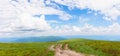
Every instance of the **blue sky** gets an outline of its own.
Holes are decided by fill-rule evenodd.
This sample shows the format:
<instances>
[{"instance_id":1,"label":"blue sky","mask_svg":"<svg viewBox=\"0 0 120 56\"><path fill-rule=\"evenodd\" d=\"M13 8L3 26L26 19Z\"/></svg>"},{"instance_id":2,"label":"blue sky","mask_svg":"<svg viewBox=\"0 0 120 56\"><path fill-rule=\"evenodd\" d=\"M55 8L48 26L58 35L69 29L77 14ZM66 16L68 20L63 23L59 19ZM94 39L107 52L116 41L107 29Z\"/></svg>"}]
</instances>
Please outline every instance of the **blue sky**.
<instances>
[{"instance_id":1,"label":"blue sky","mask_svg":"<svg viewBox=\"0 0 120 56\"><path fill-rule=\"evenodd\" d=\"M46 15L46 20L55 20L61 22L61 24L64 24L62 25L67 24L79 26L82 26L86 23L90 24L97 27L98 26L107 26L111 24L112 24L112 22L104 20L103 17L104 16L100 14L96 15L95 16L95 12L88 13L89 11L89 9L85 9L81 10L77 8L70 10L69 11L68 7L63 6L63 11L64 11L70 14L71 16L72 14L72 18L71 19L66 21L60 20L58 16L56 15ZM85 22L83 22L81 21L85 21ZM67 9L66 10L66 8L67 8ZM80 19L81 17L81 20ZM117 22L118 22L118 21L117 20Z\"/></svg>"},{"instance_id":2,"label":"blue sky","mask_svg":"<svg viewBox=\"0 0 120 56\"><path fill-rule=\"evenodd\" d=\"M105 0L94 0L96 1L91 0L87 1L89 0L38 0L3 0L5 1L0 1L0 21L0 37L9 37L9 36L13 37L18 36L18 37L23 36L40 36L61 35L119 35L120 33L120 4L119 6L120 2L119 0L106 0L106 2L103 1ZM6 6L1 6L4 5Z\"/></svg>"}]
</instances>

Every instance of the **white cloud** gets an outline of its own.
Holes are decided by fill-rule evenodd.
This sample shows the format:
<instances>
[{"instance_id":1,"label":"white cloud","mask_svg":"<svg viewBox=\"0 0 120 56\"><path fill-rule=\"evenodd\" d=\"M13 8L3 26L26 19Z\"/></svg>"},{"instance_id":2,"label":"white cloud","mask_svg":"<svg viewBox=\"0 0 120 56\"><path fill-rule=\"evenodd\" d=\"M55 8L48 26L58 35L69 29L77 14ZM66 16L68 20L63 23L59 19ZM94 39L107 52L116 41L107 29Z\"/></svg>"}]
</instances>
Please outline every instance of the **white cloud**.
<instances>
[{"instance_id":1,"label":"white cloud","mask_svg":"<svg viewBox=\"0 0 120 56\"><path fill-rule=\"evenodd\" d=\"M46 5L44 2L44 0L31 0L29 3L28 0L3 0L5 1L1 0L0 1L0 22L1 20L0 26L1 24L0 29L0 36L13 36L11 35L15 36L16 35L20 36L24 35L22 36L29 34L27 35L31 35L33 34L37 31L39 32L49 30L51 29L51 27L47 22L44 17L44 15L58 15L59 16L61 20L69 20L71 16L72 15L70 15L63 11L54 7L56 7L55 3L54 5L52 4L53 7L47 6ZM37 17L34 17L34 15L41 15L42 13L43 17L42 15L41 18ZM47 4L49 3L48 1ZM62 18L65 17L67 18Z\"/></svg>"},{"instance_id":2,"label":"white cloud","mask_svg":"<svg viewBox=\"0 0 120 56\"><path fill-rule=\"evenodd\" d=\"M21 32L21 34L17 34L20 32L12 34L11 33L7 33L6 36L13 36L13 35L17 36L15 35L20 36L29 36L27 35L32 36L51 36L51 35L55 36L68 35L119 35L120 31L120 24L116 23L112 23L114 24L105 27L99 26L101 27L97 27L87 24L86 24L82 27L74 26L66 25L56 26L55 29L51 29L47 31L39 32L31 31L30 33L30 31L26 33L25 32Z\"/></svg>"},{"instance_id":3,"label":"white cloud","mask_svg":"<svg viewBox=\"0 0 120 56\"><path fill-rule=\"evenodd\" d=\"M120 24L118 23L114 23L111 25L104 27L97 27L87 24L86 24L82 27L80 27L72 25L73 26L67 25L62 25L56 26L55 30L54 28L53 30L49 24L50 23L59 23L59 22L54 20L48 21L45 20L45 16L44 15L59 15L59 18L62 20L67 20L71 19L72 16L61 10L60 11L60 7L56 4L51 2L51 1L55 1L57 3L68 6L71 10L72 9L76 7L80 9L88 9L92 11L94 11L98 14L103 14L105 20L112 21L117 20L117 17L120 16L120 0L47 0L44 4L44 0L32 0L29 2L26 1L28 0L18 0L18 2L10 0L0 0L0 22L1 20L0 27L0 36L20 36L35 35L33 36L42 35L77 35L88 34L86 35L92 34L96 35L97 34L119 34L120 32ZM80 17L80 22L85 23L90 20L88 19L81 19ZM41 15L42 13L42 15L39 19L39 17L34 17L34 15ZM51 6L46 6L46 5L50 5Z\"/></svg>"},{"instance_id":4,"label":"white cloud","mask_svg":"<svg viewBox=\"0 0 120 56\"><path fill-rule=\"evenodd\" d=\"M48 23L63 23L55 20L47 20Z\"/></svg>"},{"instance_id":5,"label":"white cloud","mask_svg":"<svg viewBox=\"0 0 120 56\"><path fill-rule=\"evenodd\" d=\"M71 19L73 17L71 15L63 13L64 14L61 14L59 18L66 21L67 20Z\"/></svg>"},{"instance_id":6,"label":"white cloud","mask_svg":"<svg viewBox=\"0 0 120 56\"><path fill-rule=\"evenodd\" d=\"M55 29L53 29L47 32L42 33L42 35L46 35L44 34L49 33L48 36L51 35L55 35L59 36L64 35L119 35L120 33L120 24L116 23L114 23L110 25L105 27L101 26L97 27L87 24L85 24L85 25L81 27L75 26L66 25L56 26Z\"/></svg>"},{"instance_id":7,"label":"white cloud","mask_svg":"<svg viewBox=\"0 0 120 56\"><path fill-rule=\"evenodd\" d=\"M105 18L105 20L112 21L117 20L117 17L120 16L120 0L55 0L56 3L57 1L57 3L71 7L72 5L72 7L76 7L80 9L89 9L95 11L100 14L103 14Z\"/></svg>"},{"instance_id":8,"label":"white cloud","mask_svg":"<svg viewBox=\"0 0 120 56\"><path fill-rule=\"evenodd\" d=\"M101 26L97 27L91 26L93 25L85 24L81 29L84 34L85 33L95 35L119 35L120 31L119 27L120 29L120 24L116 23L113 23L113 24L105 27Z\"/></svg>"},{"instance_id":9,"label":"white cloud","mask_svg":"<svg viewBox=\"0 0 120 56\"><path fill-rule=\"evenodd\" d=\"M19 0L19 3L18 2L15 2L13 1L10 3L16 6L18 10L22 11L22 14L23 12L26 12L33 15L36 15L36 14L39 15L39 14L45 14L45 15L59 15L60 17L63 17L63 15L66 16L66 17L69 21L71 15L68 14L67 13L61 10L58 9L58 8L55 8L51 6L50 8L49 6L45 6L46 4L44 3L44 0L31 0L31 2L29 3L28 2L24 2L28 0ZM55 5L52 6L59 7ZM60 18L61 19L64 20L63 18ZM49 2L50 3L50 2ZM66 20L66 19L65 20Z\"/></svg>"},{"instance_id":10,"label":"white cloud","mask_svg":"<svg viewBox=\"0 0 120 56\"><path fill-rule=\"evenodd\" d=\"M6 0L4 1L0 0L1 1L0 4L0 12L1 16L0 14L0 19L6 19L11 18L9 19L14 18L17 16L20 16L17 14L25 13L23 12L28 13L32 15L38 15L42 14L49 15L59 15L60 17L60 19L65 20L69 20L71 16L72 15L70 15L63 11L59 9L52 7L52 6L59 7L55 5L52 5L51 7L48 6L47 8L45 5L44 0L31 0L29 4L29 2L26 1L28 0L16 0L19 2L17 2L13 0ZM64 17L67 17L65 18L63 18L63 17L64 14Z\"/></svg>"},{"instance_id":11,"label":"white cloud","mask_svg":"<svg viewBox=\"0 0 120 56\"><path fill-rule=\"evenodd\" d=\"M79 16L78 20L79 18L78 22L81 23L85 23L89 21L91 19L87 18L86 18Z\"/></svg>"},{"instance_id":12,"label":"white cloud","mask_svg":"<svg viewBox=\"0 0 120 56\"><path fill-rule=\"evenodd\" d=\"M43 14L40 18L36 17L32 17L31 15L24 13L25 14L20 14L22 15L15 20L10 23L0 27L1 31L0 29L0 37L8 37L19 36L17 37L22 36L33 36L40 32L44 32L50 30L51 30L51 26L49 25L45 19L45 17Z\"/></svg>"},{"instance_id":13,"label":"white cloud","mask_svg":"<svg viewBox=\"0 0 120 56\"><path fill-rule=\"evenodd\" d=\"M46 22L45 17L43 14L40 18L36 17L32 17L31 15L24 13L22 14L18 17L18 18L14 20L10 23L3 26L1 28L0 32L14 32L25 31L29 31L27 30L31 31L38 30L39 32L39 30L43 31L46 30L50 30L51 28L51 26ZM3 29L2 30L2 28L3 28Z\"/></svg>"}]
</instances>

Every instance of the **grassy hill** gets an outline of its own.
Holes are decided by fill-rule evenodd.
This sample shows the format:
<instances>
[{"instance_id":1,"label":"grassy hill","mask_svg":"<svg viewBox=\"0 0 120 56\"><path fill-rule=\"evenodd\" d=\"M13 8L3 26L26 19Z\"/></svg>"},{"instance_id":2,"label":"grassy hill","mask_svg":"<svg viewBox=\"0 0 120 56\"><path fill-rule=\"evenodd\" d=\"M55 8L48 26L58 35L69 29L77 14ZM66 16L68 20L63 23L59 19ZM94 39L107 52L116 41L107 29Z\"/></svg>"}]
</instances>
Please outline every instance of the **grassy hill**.
<instances>
[{"instance_id":1,"label":"grassy hill","mask_svg":"<svg viewBox=\"0 0 120 56\"><path fill-rule=\"evenodd\" d=\"M54 52L49 50L48 48L52 45L55 45L60 43L65 44L67 44L65 43L69 44L69 48L72 50L74 50L74 51L83 53L88 54L92 54L96 56L120 56L120 42L108 41L95 40L81 39L71 39L69 40L64 40L56 42L33 42L29 43L31 42L23 43L0 43L0 56L54 56Z\"/></svg>"}]
</instances>

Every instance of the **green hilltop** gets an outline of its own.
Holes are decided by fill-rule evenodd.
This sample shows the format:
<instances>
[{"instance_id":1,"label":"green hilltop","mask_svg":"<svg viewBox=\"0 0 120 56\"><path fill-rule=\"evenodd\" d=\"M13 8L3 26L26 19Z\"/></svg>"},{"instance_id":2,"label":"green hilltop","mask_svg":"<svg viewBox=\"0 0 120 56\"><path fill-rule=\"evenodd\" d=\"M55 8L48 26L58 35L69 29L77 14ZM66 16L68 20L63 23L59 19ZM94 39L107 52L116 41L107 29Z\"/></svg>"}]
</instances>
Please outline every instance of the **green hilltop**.
<instances>
[{"instance_id":1,"label":"green hilltop","mask_svg":"<svg viewBox=\"0 0 120 56\"><path fill-rule=\"evenodd\" d=\"M77 51L75 52L80 52L86 54L92 54L96 56L120 56L120 42L112 41L107 41L97 40L81 39L71 39L67 40L62 40L55 42L32 42L16 43L0 43L0 56L54 56L54 51L50 51L48 48L52 45L63 44L67 44L65 43L69 44L69 48L72 50Z\"/></svg>"}]
</instances>

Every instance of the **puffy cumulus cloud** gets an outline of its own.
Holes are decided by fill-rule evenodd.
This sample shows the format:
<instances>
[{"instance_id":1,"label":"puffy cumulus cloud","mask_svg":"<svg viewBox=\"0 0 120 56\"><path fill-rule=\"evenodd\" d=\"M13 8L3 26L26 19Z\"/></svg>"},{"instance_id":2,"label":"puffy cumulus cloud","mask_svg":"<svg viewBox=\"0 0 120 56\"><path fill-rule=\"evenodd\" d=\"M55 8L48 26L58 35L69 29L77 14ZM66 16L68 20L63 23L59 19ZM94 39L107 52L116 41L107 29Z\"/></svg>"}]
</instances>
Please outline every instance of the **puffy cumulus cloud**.
<instances>
[{"instance_id":1,"label":"puffy cumulus cloud","mask_svg":"<svg viewBox=\"0 0 120 56\"><path fill-rule=\"evenodd\" d=\"M66 35L119 35L120 31L119 27L120 29L120 24L116 23L113 23L113 24L106 27L101 27L103 26L97 27L93 26L88 24L86 24L82 27L74 26L66 25L56 26L55 29L49 29L51 30L41 32L37 31L31 31L27 30L30 31L26 33L26 32L20 32L23 33L25 34L19 34L17 33L21 33L19 32L16 33L12 32L15 34L7 33L6 36L14 36L12 35L17 36L15 35L20 36L29 36L27 35L32 36L52 36L50 35L55 36L59 36L63 35L61 36Z\"/></svg>"},{"instance_id":2,"label":"puffy cumulus cloud","mask_svg":"<svg viewBox=\"0 0 120 56\"><path fill-rule=\"evenodd\" d=\"M59 6L54 3L48 2L50 1L42 0L28 0L30 1L26 0L3 0L5 1L1 0L0 1L0 22L1 20L0 27L0 36L12 36L16 35L20 36L23 35L23 36L28 34L29 35L30 35L36 32L43 32L51 29L51 27L45 19L45 16L44 15L57 15L59 16L61 20L69 20L70 18L72 16L63 11L59 9ZM39 18L39 17L35 17L35 15L43 15ZM46 5L44 2L46 1ZM46 6L49 5L51 6ZM64 17L66 18L63 18Z\"/></svg>"},{"instance_id":3,"label":"puffy cumulus cloud","mask_svg":"<svg viewBox=\"0 0 120 56\"><path fill-rule=\"evenodd\" d=\"M91 20L89 18L85 18L80 16L79 16L78 20L79 18L78 22L81 23L86 23Z\"/></svg>"},{"instance_id":4,"label":"puffy cumulus cloud","mask_svg":"<svg viewBox=\"0 0 120 56\"><path fill-rule=\"evenodd\" d=\"M47 20L47 22L52 24L53 22L54 24L63 23L56 20Z\"/></svg>"},{"instance_id":5,"label":"puffy cumulus cloud","mask_svg":"<svg viewBox=\"0 0 120 56\"><path fill-rule=\"evenodd\" d=\"M120 0L54 0L55 2L60 4L68 6L68 7L72 7L72 8L76 7L80 9L89 9L94 11L100 14L103 14L105 16L103 17L105 20L112 21L117 20L117 17L120 16Z\"/></svg>"},{"instance_id":6,"label":"puffy cumulus cloud","mask_svg":"<svg viewBox=\"0 0 120 56\"><path fill-rule=\"evenodd\" d=\"M42 33L42 35L46 35L44 34L49 33L48 35L59 35L57 36L66 35L119 35L120 34L120 30L119 27L120 29L120 24L116 23L114 23L110 25L105 27L101 26L97 27L87 24L86 24L82 27L74 26L66 25L56 26L55 29L52 30L47 32Z\"/></svg>"},{"instance_id":7,"label":"puffy cumulus cloud","mask_svg":"<svg viewBox=\"0 0 120 56\"><path fill-rule=\"evenodd\" d=\"M32 18L29 14L23 13L25 14L20 15L20 18L15 20L15 21L12 22L8 24L4 25L1 27L0 28L0 37L20 37L24 36L22 37L28 36L32 36L43 35L41 34L45 35L46 34L47 35L49 35L49 32L47 31L52 30L51 26L49 25L45 19L44 15L43 14L40 18L36 17L37 18L33 17ZM42 33L46 33L44 34Z\"/></svg>"},{"instance_id":8,"label":"puffy cumulus cloud","mask_svg":"<svg viewBox=\"0 0 120 56\"><path fill-rule=\"evenodd\" d=\"M10 4L14 6L18 11L19 9L19 13L27 12L28 13L32 15L36 15L37 13L37 15L41 14L50 15L59 15L61 17L67 16L66 17L66 18L63 19L63 18L59 18L61 19L65 20L64 19L66 20L67 17L68 20L69 20L71 16L72 15L70 15L63 11L58 8L59 6L54 3L50 2L49 1L50 4L49 5L48 2L47 2L49 0L45 0L47 1L44 0L30 0L30 2L27 1L29 0L18 0L18 2L14 1L10 1ZM47 4L44 3L45 2L46 2L48 3ZM53 5L52 5L51 4L55 4ZM48 5L48 7L47 5L48 4ZM51 5L51 6L49 6L50 5ZM55 9L55 7L56 7L56 8ZM63 16L63 15L64 15L64 16Z\"/></svg>"},{"instance_id":9,"label":"puffy cumulus cloud","mask_svg":"<svg viewBox=\"0 0 120 56\"><path fill-rule=\"evenodd\" d=\"M22 13L24 14L20 15L19 19L18 19L14 22L17 22L14 24L18 24L14 26L17 26L19 28L23 27L21 28L27 28L28 29L30 28L33 29L31 28L36 29L43 30L47 30L51 29L50 25L46 22L45 17L44 15L41 15L40 18L36 17L32 17L32 16L26 13Z\"/></svg>"},{"instance_id":10,"label":"puffy cumulus cloud","mask_svg":"<svg viewBox=\"0 0 120 56\"><path fill-rule=\"evenodd\" d=\"M36 15L44 14L47 15L59 15L60 19L63 20L69 20L72 16L63 11L59 9L59 6L54 3L50 2L49 3L51 4L48 4L48 1L47 4L50 5L52 6L47 6L44 2L46 1L44 0L28 0L30 1L26 0L3 0L5 1L0 0L0 12L1 16L0 14L0 20L3 21L4 19L5 22L1 22L4 23L5 23L7 21L10 21L16 19L16 17L23 13L27 13L33 15L31 16Z\"/></svg>"},{"instance_id":11,"label":"puffy cumulus cloud","mask_svg":"<svg viewBox=\"0 0 120 56\"><path fill-rule=\"evenodd\" d=\"M114 24L104 27L103 26L95 27L94 26L87 24L85 24L84 27L81 28L81 31L84 33L94 35L111 35L109 34L114 35L119 35L120 31L119 27L120 29L120 24L116 23L112 23Z\"/></svg>"},{"instance_id":12,"label":"puffy cumulus cloud","mask_svg":"<svg viewBox=\"0 0 120 56\"><path fill-rule=\"evenodd\" d=\"M56 35L79 35L77 34L81 33L81 29L79 27L75 26L66 25L62 25L60 26L56 26L54 30L52 30L53 34Z\"/></svg>"},{"instance_id":13,"label":"puffy cumulus cloud","mask_svg":"<svg viewBox=\"0 0 120 56\"><path fill-rule=\"evenodd\" d=\"M36 17L37 18L30 16L32 15L26 14L28 13L24 13L19 16L21 17L19 17L8 24L4 25L0 27L1 30L0 31L1 34L19 34L17 35L21 34L20 35L24 33L26 34L27 33L32 32L36 33L34 32L41 32L46 31L51 29L51 26L46 22L44 14L43 16L42 14L40 18Z\"/></svg>"},{"instance_id":14,"label":"puffy cumulus cloud","mask_svg":"<svg viewBox=\"0 0 120 56\"><path fill-rule=\"evenodd\" d=\"M74 25L73 26L67 25L56 25L56 26L53 30L49 24L50 23L61 23L54 20L48 21L45 20L45 16L43 15L59 15L59 18L62 20L69 20L72 16L69 14L61 10L61 8L56 3L61 4L69 7L69 9L77 8L82 9L88 9L92 11L94 11L98 14L102 14L105 16L103 17L105 20L112 21L117 20L117 17L120 16L120 0L95 0L97 1L93 0L0 0L0 33L0 37L5 36L25 36L32 35L30 36L51 35L80 35L87 34L85 35L94 34L94 35L101 34L119 34L120 32L120 24L118 23L114 23L111 25L104 27L97 27L87 24L86 23L83 27L79 27ZM79 18L79 20L81 23L85 23L90 20L88 19L84 19ZM41 17L35 17L35 15L39 15Z\"/></svg>"},{"instance_id":15,"label":"puffy cumulus cloud","mask_svg":"<svg viewBox=\"0 0 120 56\"><path fill-rule=\"evenodd\" d=\"M10 5L9 0L5 0L5 1L0 0L0 13L1 15L0 15L0 20L2 20L2 21L4 20L10 18L10 19L15 18L16 12L15 12L16 11L15 8L12 5ZM4 5L4 6L3 6ZM3 20L2 19L3 19Z\"/></svg>"}]
</instances>

